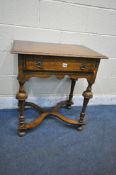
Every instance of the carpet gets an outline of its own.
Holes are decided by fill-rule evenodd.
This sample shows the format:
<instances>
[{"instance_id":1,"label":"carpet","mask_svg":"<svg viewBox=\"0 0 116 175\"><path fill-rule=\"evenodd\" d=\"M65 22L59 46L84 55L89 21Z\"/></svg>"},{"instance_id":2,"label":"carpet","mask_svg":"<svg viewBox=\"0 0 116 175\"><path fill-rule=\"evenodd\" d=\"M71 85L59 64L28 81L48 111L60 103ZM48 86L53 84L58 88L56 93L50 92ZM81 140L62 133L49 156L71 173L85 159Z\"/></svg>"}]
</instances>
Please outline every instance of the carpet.
<instances>
[{"instance_id":1,"label":"carpet","mask_svg":"<svg viewBox=\"0 0 116 175\"><path fill-rule=\"evenodd\" d=\"M41 175L91 175L116 175L116 106L88 106L86 118L86 124L83 131L77 131L76 128L70 126L55 118L51 117L47 118L40 126L27 132L26 136L22 137L17 137L18 109L0 110L0 175L32 175L36 174ZM78 118L81 108L73 106L71 110L61 109L61 113L68 116L73 119ZM35 111L30 109L26 109L26 121L32 121L39 114Z\"/></svg>"}]
</instances>

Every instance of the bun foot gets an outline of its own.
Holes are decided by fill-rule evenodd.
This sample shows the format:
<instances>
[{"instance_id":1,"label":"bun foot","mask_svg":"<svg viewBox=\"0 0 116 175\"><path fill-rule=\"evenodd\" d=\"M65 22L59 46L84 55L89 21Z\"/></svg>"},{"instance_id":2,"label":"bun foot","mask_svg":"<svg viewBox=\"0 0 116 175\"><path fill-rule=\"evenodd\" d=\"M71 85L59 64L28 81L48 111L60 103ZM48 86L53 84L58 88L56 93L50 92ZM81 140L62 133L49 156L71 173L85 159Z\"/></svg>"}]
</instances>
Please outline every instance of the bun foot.
<instances>
[{"instance_id":1,"label":"bun foot","mask_svg":"<svg viewBox=\"0 0 116 175\"><path fill-rule=\"evenodd\" d=\"M71 109L71 108L73 104L72 100L71 102L67 102L66 107L67 109Z\"/></svg>"},{"instance_id":2,"label":"bun foot","mask_svg":"<svg viewBox=\"0 0 116 175\"><path fill-rule=\"evenodd\" d=\"M77 129L78 131L82 131L84 129L82 125L80 126L78 126Z\"/></svg>"},{"instance_id":3,"label":"bun foot","mask_svg":"<svg viewBox=\"0 0 116 175\"><path fill-rule=\"evenodd\" d=\"M67 105L66 107L67 109L71 109L71 105Z\"/></svg>"},{"instance_id":4,"label":"bun foot","mask_svg":"<svg viewBox=\"0 0 116 175\"><path fill-rule=\"evenodd\" d=\"M21 138L22 137L27 134L26 133L25 129L20 129L18 130L18 134Z\"/></svg>"}]
</instances>

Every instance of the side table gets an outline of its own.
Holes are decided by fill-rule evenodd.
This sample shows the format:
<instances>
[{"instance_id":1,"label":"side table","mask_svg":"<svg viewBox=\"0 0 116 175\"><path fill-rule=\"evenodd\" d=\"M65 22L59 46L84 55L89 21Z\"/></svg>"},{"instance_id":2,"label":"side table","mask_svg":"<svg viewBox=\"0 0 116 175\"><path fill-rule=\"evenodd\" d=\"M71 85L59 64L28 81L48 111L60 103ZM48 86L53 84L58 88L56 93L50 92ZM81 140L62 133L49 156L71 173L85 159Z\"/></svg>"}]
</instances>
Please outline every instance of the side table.
<instances>
[{"instance_id":1,"label":"side table","mask_svg":"<svg viewBox=\"0 0 116 175\"><path fill-rule=\"evenodd\" d=\"M19 91L16 96L18 100L19 114L19 123L18 132L20 136L25 135L27 129L35 128L37 126L48 116L51 115L58 118L63 121L69 124L75 125L80 131L84 123L85 112L89 101L93 96L92 91L92 86L95 81L98 69L99 64L101 59L106 59L107 57L100 54L86 47L78 45L60 44L46 43L42 43L27 41L14 41L12 51L13 54L18 54L18 75L19 87ZM66 74L71 80L71 88L68 100L60 102L54 107L52 109L50 112L46 111L42 108L36 104L26 101L28 96L24 88L24 83L32 77L46 78L54 75L61 80ZM66 117L58 112L59 108L64 107L70 108L73 103L72 99L73 97L73 93L76 81L80 78L84 78L87 79L88 85L86 90L82 94L84 98L83 103L82 110L79 119L77 120L70 119ZM29 106L36 109L40 112L40 116L31 122L26 124L25 120L24 111L25 106Z\"/></svg>"}]
</instances>

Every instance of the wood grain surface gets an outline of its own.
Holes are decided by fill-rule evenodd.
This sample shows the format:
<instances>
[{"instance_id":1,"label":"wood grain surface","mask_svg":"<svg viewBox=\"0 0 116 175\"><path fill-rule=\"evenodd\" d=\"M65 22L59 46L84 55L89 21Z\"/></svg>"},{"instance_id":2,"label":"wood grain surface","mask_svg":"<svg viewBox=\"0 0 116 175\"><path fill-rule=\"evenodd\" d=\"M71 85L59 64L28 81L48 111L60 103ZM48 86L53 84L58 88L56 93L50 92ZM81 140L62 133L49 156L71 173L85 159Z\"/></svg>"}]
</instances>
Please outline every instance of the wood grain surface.
<instances>
[{"instance_id":1,"label":"wood grain surface","mask_svg":"<svg viewBox=\"0 0 116 175\"><path fill-rule=\"evenodd\" d=\"M42 43L29 41L25 41L15 40L13 44L12 51L11 51L12 53L25 54L43 55L58 56L74 57L89 58L93 59L95 58L106 59L107 57L99 53L84 46L78 45L63 44L47 43Z\"/></svg>"}]
</instances>

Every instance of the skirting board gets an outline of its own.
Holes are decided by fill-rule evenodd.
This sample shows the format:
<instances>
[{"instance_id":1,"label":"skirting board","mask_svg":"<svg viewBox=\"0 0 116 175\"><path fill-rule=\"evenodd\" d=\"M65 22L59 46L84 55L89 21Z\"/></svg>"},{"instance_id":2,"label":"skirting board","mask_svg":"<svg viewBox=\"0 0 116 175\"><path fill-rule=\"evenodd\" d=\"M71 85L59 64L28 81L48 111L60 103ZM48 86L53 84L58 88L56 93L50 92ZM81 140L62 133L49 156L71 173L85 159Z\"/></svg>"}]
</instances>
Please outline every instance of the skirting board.
<instances>
[{"instance_id":1,"label":"skirting board","mask_svg":"<svg viewBox=\"0 0 116 175\"><path fill-rule=\"evenodd\" d=\"M40 105L40 106L49 107L53 106L60 101L66 100L68 98L65 96L47 96L43 97L29 97L27 101L33 102ZM101 96L94 96L94 98L90 100L89 105L116 105L116 95L103 95ZM17 108L17 99L16 101L15 97L0 97L0 109L8 109ZM83 97L81 96L74 96L73 98L74 106L81 106L83 101Z\"/></svg>"}]
</instances>

